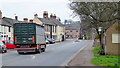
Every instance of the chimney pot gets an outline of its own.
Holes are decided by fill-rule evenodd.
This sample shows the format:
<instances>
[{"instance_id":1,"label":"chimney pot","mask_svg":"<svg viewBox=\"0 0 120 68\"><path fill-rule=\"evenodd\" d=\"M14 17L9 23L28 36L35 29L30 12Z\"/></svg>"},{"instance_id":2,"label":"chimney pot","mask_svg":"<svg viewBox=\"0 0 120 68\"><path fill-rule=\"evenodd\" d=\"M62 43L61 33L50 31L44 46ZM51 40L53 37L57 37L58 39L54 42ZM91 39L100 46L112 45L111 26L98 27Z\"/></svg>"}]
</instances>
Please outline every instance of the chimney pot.
<instances>
[{"instance_id":1,"label":"chimney pot","mask_svg":"<svg viewBox=\"0 0 120 68\"><path fill-rule=\"evenodd\" d=\"M44 18L48 19L48 11L44 11L43 15L43 19Z\"/></svg>"},{"instance_id":2,"label":"chimney pot","mask_svg":"<svg viewBox=\"0 0 120 68\"><path fill-rule=\"evenodd\" d=\"M28 18L23 18L23 20L25 23L28 22Z\"/></svg>"},{"instance_id":3,"label":"chimney pot","mask_svg":"<svg viewBox=\"0 0 120 68\"><path fill-rule=\"evenodd\" d=\"M33 23L33 19L30 19L29 22L32 23Z\"/></svg>"},{"instance_id":4,"label":"chimney pot","mask_svg":"<svg viewBox=\"0 0 120 68\"><path fill-rule=\"evenodd\" d=\"M56 14L54 14L53 18L56 19Z\"/></svg>"},{"instance_id":5,"label":"chimney pot","mask_svg":"<svg viewBox=\"0 0 120 68\"><path fill-rule=\"evenodd\" d=\"M38 17L38 14L34 14L34 17Z\"/></svg>"},{"instance_id":6,"label":"chimney pot","mask_svg":"<svg viewBox=\"0 0 120 68\"><path fill-rule=\"evenodd\" d=\"M2 11L0 9L0 19L2 19Z\"/></svg>"},{"instance_id":7,"label":"chimney pot","mask_svg":"<svg viewBox=\"0 0 120 68\"><path fill-rule=\"evenodd\" d=\"M50 18L53 18L53 14L52 15L51 13Z\"/></svg>"},{"instance_id":8,"label":"chimney pot","mask_svg":"<svg viewBox=\"0 0 120 68\"><path fill-rule=\"evenodd\" d=\"M15 20L18 20L18 16L15 16Z\"/></svg>"}]
</instances>

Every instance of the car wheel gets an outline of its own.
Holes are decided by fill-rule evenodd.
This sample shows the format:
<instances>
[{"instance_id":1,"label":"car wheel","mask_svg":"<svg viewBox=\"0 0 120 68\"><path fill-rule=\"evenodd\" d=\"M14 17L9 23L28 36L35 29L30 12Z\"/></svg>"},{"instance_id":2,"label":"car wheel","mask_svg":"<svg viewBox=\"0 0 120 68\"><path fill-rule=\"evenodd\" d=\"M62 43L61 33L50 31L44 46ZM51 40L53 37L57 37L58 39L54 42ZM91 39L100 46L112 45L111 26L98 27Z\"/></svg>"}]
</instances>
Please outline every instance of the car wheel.
<instances>
[{"instance_id":1,"label":"car wheel","mask_svg":"<svg viewBox=\"0 0 120 68\"><path fill-rule=\"evenodd\" d=\"M4 50L4 53L7 53L7 50Z\"/></svg>"}]
</instances>

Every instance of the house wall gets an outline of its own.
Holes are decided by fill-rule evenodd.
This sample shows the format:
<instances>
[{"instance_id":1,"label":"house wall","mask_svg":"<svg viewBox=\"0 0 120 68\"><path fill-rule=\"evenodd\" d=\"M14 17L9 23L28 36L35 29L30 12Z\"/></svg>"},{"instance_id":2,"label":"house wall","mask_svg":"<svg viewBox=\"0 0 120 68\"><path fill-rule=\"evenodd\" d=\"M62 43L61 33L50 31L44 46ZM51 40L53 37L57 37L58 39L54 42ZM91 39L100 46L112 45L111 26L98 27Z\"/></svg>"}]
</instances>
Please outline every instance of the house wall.
<instances>
[{"instance_id":1,"label":"house wall","mask_svg":"<svg viewBox=\"0 0 120 68\"><path fill-rule=\"evenodd\" d=\"M120 43L112 43L112 34L118 34L118 31L114 28L119 25L117 24L119 23L116 23L114 24L109 28L108 29L106 32L106 53L110 55L120 55L120 52L117 51L120 49ZM119 34L120 34L120 33L119 32Z\"/></svg>"},{"instance_id":2,"label":"house wall","mask_svg":"<svg viewBox=\"0 0 120 68\"><path fill-rule=\"evenodd\" d=\"M37 18L34 18L33 21L34 22L38 24L41 24L42 26L42 22Z\"/></svg>"},{"instance_id":3,"label":"house wall","mask_svg":"<svg viewBox=\"0 0 120 68\"><path fill-rule=\"evenodd\" d=\"M13 28L12 27L4 26L0 25L1 38L1 40L13 40ZM10 30L10 31L9 32L9 30Z\"/></svg>"},{"instance_id":4,"label":"house wall","mask_svg":"<svg viewBox=\"0 0 120 68\"><path fill-rule=\"evenodd\" d=\"M50 38L50 33L51 29L50 31L51 27L51 26L47 24L45 24L45 28L44 26L45 30L46 38ZM56 29L57 26L52 25L52 36L56 41L57 37L57 30L56 32L57 28ZM42 25L42 23L39 19L35 17L33 20L33 22L37 23L38 24Z\"/></svg>"},{"instance_id":5,"label":"house wall","mask_svg":"<svg viewBox=\"0 0 120 68\"><path fill-rule=\"evenodd\" d=\"M78 38L79 36L79 30L68 30L64 31L66 32L66 38Z\"/></svg>"},{"instance_id":6,"label":"house wall","mask_svg":"<svg viewBox=\"0 0 120 68\"><path fill-rule=\"evenodd\" d=\"M57 26L57 41L62 41L62 36L65 35L65 27L63 26Z\"/></svg>"}]
</instances>

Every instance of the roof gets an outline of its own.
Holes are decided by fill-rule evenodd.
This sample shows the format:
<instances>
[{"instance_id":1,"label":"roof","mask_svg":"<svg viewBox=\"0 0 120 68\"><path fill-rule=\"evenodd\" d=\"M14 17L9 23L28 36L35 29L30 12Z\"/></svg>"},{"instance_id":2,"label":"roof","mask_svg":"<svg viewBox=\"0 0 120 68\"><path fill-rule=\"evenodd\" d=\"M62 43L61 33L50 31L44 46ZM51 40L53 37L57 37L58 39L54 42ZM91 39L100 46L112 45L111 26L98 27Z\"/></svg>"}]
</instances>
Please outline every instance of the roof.
<instances>
[{"instance_id":1,"label":"roof","mask_svg":"<svg viewBox=\"0 0 120 68\"><path fill-rule=\"evenodd\" d=\"M64 26L61 22L56 19L51 19L53 22L59 26Z\"/></svg>"},{"instance_id":2,"label":"roof","mask_svg":"<svg viewBox=\"0 0 120 68\"><path fill-rule=\"evenodd\" d=\"M49 19L42 18L38 18L39 20L45 24L54 25L60 26L64 26L61 22L56 19L48 18Z\"/></svg>"},{"instance_id":3,"label":"roof","mask_svg":"<svg viewBox=\"0 0 120 68\"><path fill-rule=\"evenodd\" d=\"M45 24L53 25L57 25L49 18L48 19L42 18L38 18L39 20Z\"/></svg>"},{"instance_id":4,"label":"roof","mask_svg":"<svg viewBox=\"0 0 120 68\"><path fill-rule=\"evenodd\" d=\"M66 30L79 30L80 28L80 23L76 24L66 24L65 27Z\"/></svg>"},{"instance_id":5,"label":"roof","mask_svg":"<svg viewBox=\"0 0 120 68\"><path fill-rule=\"evenodd\" d=\"M0 24L6 26L13 26L13 24L19 22L14 19L9 18L5 17L3 17L0 21L1 21Z\"/></svg>"}]
</instances>

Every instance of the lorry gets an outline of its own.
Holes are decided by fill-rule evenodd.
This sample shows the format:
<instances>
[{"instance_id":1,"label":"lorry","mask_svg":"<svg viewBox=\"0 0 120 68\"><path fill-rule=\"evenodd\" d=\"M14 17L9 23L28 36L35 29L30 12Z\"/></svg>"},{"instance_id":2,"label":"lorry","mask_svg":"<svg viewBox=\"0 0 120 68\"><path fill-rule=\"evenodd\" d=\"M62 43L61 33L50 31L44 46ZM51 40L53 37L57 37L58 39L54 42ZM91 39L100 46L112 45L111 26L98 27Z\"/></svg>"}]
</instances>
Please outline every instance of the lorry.
<instances>
[{"instance_id":1,"label":"lorry","mask_svg":"<svg viewBox=\"0 0 120 68\"><path fill-rule=\"evenodd\" d=\"M46 47L45 34L44 26L34 23L16 23L13 25L14 31L14 35L13 33L14 37L14 44L16 45L20 45L16 48L18 53L19 54L30 52L37 52L38 53L45 52Z\"/></svg>"}]
</instances>

